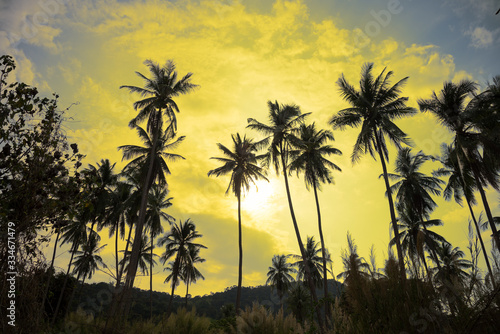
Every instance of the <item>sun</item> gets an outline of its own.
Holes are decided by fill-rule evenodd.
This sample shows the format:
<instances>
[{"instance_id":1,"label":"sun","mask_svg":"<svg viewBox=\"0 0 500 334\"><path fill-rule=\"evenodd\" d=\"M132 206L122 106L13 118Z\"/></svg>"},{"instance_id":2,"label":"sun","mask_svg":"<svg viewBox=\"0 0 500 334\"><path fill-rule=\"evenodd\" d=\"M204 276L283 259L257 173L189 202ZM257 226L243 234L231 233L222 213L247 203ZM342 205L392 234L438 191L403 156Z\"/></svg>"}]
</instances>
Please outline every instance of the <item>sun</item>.
<instances>
[{"instance_id":1,"label":"sun","mask_svg":"<svg viewBox=\"0 0 500 334\"><path fill-rule=\"evenodd\" d=\"M267 212L269 208L273 206L275 195L276 197L276 190L274 185L272 181L268 182L264 180L260 180L255 183L256 184L251 186L249 190L242 198L242 209L246 212L250 214L258 216L260 214Z\"/></svg>"}]
</instances>

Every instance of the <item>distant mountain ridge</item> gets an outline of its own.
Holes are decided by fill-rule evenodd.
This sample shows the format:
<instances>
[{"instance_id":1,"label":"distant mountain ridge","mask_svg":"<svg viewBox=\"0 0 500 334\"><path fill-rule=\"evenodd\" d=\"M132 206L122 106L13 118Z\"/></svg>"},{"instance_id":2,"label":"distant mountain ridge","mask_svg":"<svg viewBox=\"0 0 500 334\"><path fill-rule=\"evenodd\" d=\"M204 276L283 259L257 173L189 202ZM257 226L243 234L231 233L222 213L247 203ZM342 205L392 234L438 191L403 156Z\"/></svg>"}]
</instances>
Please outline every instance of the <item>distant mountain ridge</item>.
<instances>
[{"instance_id":1,"label":"distant mountain ridge","mask_svg":"<svg viewBox=\"0 0 500 334\"><path fill-rule=\"evenodd\" d=\"M207 294L203 296L196 296L188 299L187 304L188 309L194 306L198 314L206 316L217 320L223 316L221 308L226 305L235 303L237 290L236 286L226 288L223 292L218 292ZM74 311L78 306L88 313L95 313L106 312L110 306L113 287L110 283L99 283L85 284L78 302L73 305ZM272 311L277 311L280 306L279 298L276 291L272 292L271 287L266 285L254 287L242 287L241 300L242 309L256 302L267 307ZM131 307L131 314L132 318L148 318L150 313L150 295L149 290L144 290L137 288L133 288L133 303ZM152 297L153 311L153 316L160 315L164 313L167 309L170 295L165 292L153 291ZM334 296L340 296L343 286L341 283L330 279L328 280L329 292ZM173 310L187 305L184 296L174 295ZM318 298L323 298L323 289L316 289ZM286 312L287 306L285 302L284 308ZM282 299L286 301L287 295Z\"/></svg>"}]
</instances>

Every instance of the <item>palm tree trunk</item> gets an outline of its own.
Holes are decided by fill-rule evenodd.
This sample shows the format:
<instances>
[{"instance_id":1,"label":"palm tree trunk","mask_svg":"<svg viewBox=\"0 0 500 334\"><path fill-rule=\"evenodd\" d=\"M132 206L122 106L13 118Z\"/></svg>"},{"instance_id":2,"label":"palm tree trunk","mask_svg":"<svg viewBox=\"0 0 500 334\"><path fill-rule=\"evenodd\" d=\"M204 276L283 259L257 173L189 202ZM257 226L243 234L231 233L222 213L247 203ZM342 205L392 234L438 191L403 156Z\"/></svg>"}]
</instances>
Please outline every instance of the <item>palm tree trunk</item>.
<instances>
[{"instance_id":1,"label":"palm tree trunk","mask_svg":"<svg viewBox=\"0 0 500 334\"><path fill-rule=\"evenodd\" d=\"M77 286L81 275L79 274L78 274L76 282L75 289L73 289L72 293L69 300L68 306L65 312L65 316L64 317L66 318L70 309L75 295L76 289ZM86 277L85 273L78 293L78 299L80 298L83 287Z\"/></svg>"},{"instance_id":2,"label":"palm tree trunk","mask_svg":"<svg viewBox=\"0 0 500 334\"><path fill-rule=\"evenodd\" d=\"M482 238L480 229L469 200L466 199L471 215L473 221L476 228L476 232L480 242L485 260L489 273L492 279L493 287L496 287L496 283L494 277L490 264L489 260L484 243Z\"/></svg>"},{"instance_id":3,"label":"palm tree trunk","mask_svg":"<svg viewBox=\"0 0 500 334\"><path fill-rule=\"evenodd\" d=\"M475 168L472 168L476 182L477 187L480 193L483 204L493 235L494 242L499 251L500 251L500 236L496 228L494 220L483 188L480 182L477 174L475 170Z\"/></svg>"},{"instance_id":4,"label":"palm tree trunk","mask_svg":"<svg viewBox=\"0 0 500 334\"><path fill-rule=\"evenodd\" d=\"M238 229L239 251L239 256L238 279L237 296L236 301L236 313L238 316L240 309L241 297L242 275L242 264L243 258L242 237L241 214L241 193L237 193L238 207Z\"/></svg>"},{"instance_id":5,"label":"palm tree trunk","mask_svg":"<svg viewBox=\"0 0 500 334\"><path fill-rule=\"evenodd\" d=\"M150 319L152 319L152 300L153 282L153 270L152 272L153 266L153 230L151 225L151 253L150 272Z\"/></svg>"},{"instance_id":6,"label":"palm tree trunk","mask_svg":"<svg viewBox=\"0 0 500 334\"><path fill-rule=\"evenodd\" d=\"M115 256L116 274L116 278L118 282L119 273L119 269L118 250L118 243L119 225L119 220L118 218L118 223L115 229Z\"/></svg>"},{"instance_id":7,"label":"palm tree trunk","mask_svg":"<svg viewBox=\"0 0 500 334\"><path fill-rule=\"evenodd\" d=\"M400 274L402 282L406 282L406 271L405 267L403 254L399 236L399 232L398 228L397 223L390 185L389 183L387 169L384 156L383 155L379 137L380 135L377 129L375 137L377 148L379 155L381 161L386 188L389 205L391 220L394 232L400 270Z\"/></svg>"},{"instance_id":8,"label":"palm tree trunk","mask_svg":"<svg viewBox=\"0 0 500 334\"><path fill-rule=\"evenodd\" d=\"M48 290L49 290L52 277L55 273L56 272L52 273L56 254L57 247L61 231L61 229L59 229L57 233L56 239L55 241L53 253L50 266L48 270L49 275L43 297L42 304L41 302L42 308L42 312L43 314L45 308L45 304L48 294Z\"/></svg>"},{"instance_id":9,"label":"palm tree trunk","mask_svg":"<svg viewBox=\"0 0 500 334\"><path fill-rule=\"evenodd\" d=\"M185 307L187 311L188 292L189 288L189 280L187 280L186 284L186 288L185 303Z\"/></svg>"},{"instance_id":10,"label":"palm tree trunk","mask_svg":"<svg viewBox=\"0 0 500 334\"><path fill-rule=\"evenodd\" d=\"M314 305L316 312L321 333L325 332L323 321L320 310L317 296L314 284L312 278L307 258L305 251L296 219L294 212L290 191L289 186L287 173L285 159L283 153L283 148L280 144L281 153L281 157L286 190L289 207L294 228L302 258L304 262L305 272L311 294L313 299Z\"/></svg>"},{"instance_id":11,"label":"palm tree trunk","mask_svg":"<svg viewBox=\"0 0 500 334\"><path fill-rule=\"evenodd\" d=\"M159 132L158 126L154 131L153 139L153 143L150 154L148 173L144 181L141 198L141 204L139 214L139 218L137 222L133 244L124 288L121 294L121 297L119 302L120 306L118 309L118 313L116 318L118 318L122 315L127 319L127 315L122 313L125 311L127 303L127 299L133 287L138 265L140 252L143 228L145 223L147 205L148 195L153 178L154 158L154 154L156 150Z\"/></svg>"},{"instance_id":12,"label":"palm tree trunk","mask_svg":"<svg viewBox=\"0 0 500 334\"><path fill-rule=\"evenodd\" d=\"M124 270L125 266L125 254L127 254L131 238L133 223L131 223L127 239L124 255L124 258L122 264L120 268L119 274L117 278L117 282L116 287L117 288L120 286L121 282L121 278L123 275Z\"/></svg>"},{"instance_id":13,"label":"palm tree trunk","mask_svg":"<svg viewBox=\"0 0 500 334\"><path fill-rule=\"evenodd\" d=\"M321 211L320 212L319 197L318 199L316 180L317 179L313 178L313 186L316 204L317 213L318 221L318 226L319 232L322 251L323 273L324 296L325 314L325 324L328 324L329 311L328 292L327 272L326 261L326 253L324 240L322 228Z\"/></svg>"},{"instance_id":14,"label":"palm tree trunk","mask_svg":"<svg viewBox=\"0 0 500 334\"><path fill-rule=\"evenodd\" d=\"M172 270L172 287L170 299L169 304L167 310L167 315L168 317L171 313L172 306L175 288L177 284L177 281L180 268L180 260L179 253L177 253Z\"/></svg>"},{"instance_id":15,"label":"palm tree trunk","mask_svg":"<svg viewBox=\"0 0 500 334\"><path fill-rule=\"evenodd\" d=\"M60 294L52 320L51 325L52 326L54 325L62 300L67 283L74 255L76 252L78 246L76 242L75 244L72 245L71 251L71 255L66 274Z\"/></svg>"}]
</instances>

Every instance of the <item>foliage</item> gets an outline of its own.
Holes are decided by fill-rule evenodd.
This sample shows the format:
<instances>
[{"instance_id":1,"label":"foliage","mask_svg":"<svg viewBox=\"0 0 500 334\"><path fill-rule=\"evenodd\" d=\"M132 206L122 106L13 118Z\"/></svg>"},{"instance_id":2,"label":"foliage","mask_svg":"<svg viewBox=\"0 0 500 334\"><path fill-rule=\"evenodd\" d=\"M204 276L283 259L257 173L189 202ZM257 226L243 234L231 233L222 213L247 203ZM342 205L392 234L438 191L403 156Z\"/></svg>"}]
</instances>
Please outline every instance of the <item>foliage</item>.
<instances>
[{"instance_id":1,"label":"foliage","mask_svg":"<svg viewBox=\"0 0 500 334\"><path fill-rule=\"evenodd\" d=\"M15 69L16 66L11 56L0 56L0 233L1 237L0 250L0 263L3 271L5 263L7 228L7 222L14 222L18 247L18 259L23 261L34 260L40 256L38 243L48 241L47 237L37 241L39 230L48 231L57 224L71 218L75 213L79 204L79 185L81 181L78 169L81 165L82 155L78 153L77 144L69 144L62 128L65 119L64 112L58 108L56 93L52 99L39 96L37 88L20 82L7 83L9 73Z\"/></svg>"}]
</instances>

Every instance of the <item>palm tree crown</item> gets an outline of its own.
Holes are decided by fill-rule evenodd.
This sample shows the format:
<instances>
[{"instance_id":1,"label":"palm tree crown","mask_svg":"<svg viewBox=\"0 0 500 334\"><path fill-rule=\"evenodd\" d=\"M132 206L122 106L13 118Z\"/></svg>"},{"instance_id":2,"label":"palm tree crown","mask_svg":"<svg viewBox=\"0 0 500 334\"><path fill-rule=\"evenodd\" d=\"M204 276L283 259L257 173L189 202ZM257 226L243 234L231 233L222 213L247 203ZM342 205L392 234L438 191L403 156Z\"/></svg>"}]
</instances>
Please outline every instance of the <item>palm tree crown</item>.
<instances>
[{"instance_id":1,"label":"palm tree crown","mask_svg":"<svg viewBox=\"0 0 500 334\"><path fill-rule=\"evenodd\" d=\"M296 272L292 264L288 262L289 255L275 255L272 260L272 266L270 266L267 275L266 285L271 285L271 289L276 289L281 302L282 298L284 294L289 288L294 280L291 274Z\"/></svg>"},{"instance_id":2,"label":"palm tree crown","mask_svg":"<svg viewBox=\"0 0 500 334\"><path fill-rule=\"evenodd\" d=\"M226 193L229 193L230 190L238 197L250 188L250 183L255 183L255 180L262 179L267 180L264 174L263 168L258 165L258 163L263 157L256 155L257 148L253 140L244 136L242 139L239 133L232 135L233 145L233 152L225 146L219 143L217 145L224 155L224 157L212 157L216 160L223 163L222 166L208 172L208 176L214 176L218 177L224 175L231 174L231 178Z\"/></svg>"},{"instance_id":3,"label":"palm tree crown","mask_svg":"<svg viewBox=\"0 0 500 334\"><path fill-rule=\"evenodd\" d=\"M191 82L192 73L189 73L179 80L177 80L178 75L176 71L176 65L172 60L168 60L163 67L151 60L147 60L143 63L149 68L152 77L149 78L139 72L135 73L144 80L144 87L125 85L120 86L120 88L125 88L134 93L138 93L142 99L133 103L134 109L139 111L138 115L130 121L130 126L133 127L147 118L147 128L148 132L153 133L153 129L161 127L163 122L161 110L163 110L175 130L177 130L177 125L175 112L179 112L179 108L173 98L193 91L197 86Z\"/></svg>"}]
</instances>

